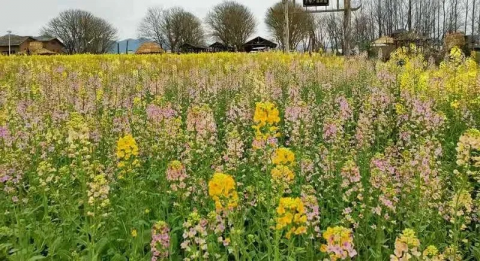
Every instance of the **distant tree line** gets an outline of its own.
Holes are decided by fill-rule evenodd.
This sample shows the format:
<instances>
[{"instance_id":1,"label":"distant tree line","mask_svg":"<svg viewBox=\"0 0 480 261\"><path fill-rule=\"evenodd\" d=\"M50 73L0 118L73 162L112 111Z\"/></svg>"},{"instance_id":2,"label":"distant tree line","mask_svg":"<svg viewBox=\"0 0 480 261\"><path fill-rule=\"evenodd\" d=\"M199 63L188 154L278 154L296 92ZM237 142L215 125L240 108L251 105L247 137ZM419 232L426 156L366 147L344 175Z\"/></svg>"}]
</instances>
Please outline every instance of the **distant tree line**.
<instances>
[{"instance_id":1,"label":"distant tree line","mask_svg":"<svg viewBox=\"0 0 480 261\"><path fill-rule=\"evenodd\" d=\"M413 31L419 35L432 39L432 43L441 44L448 32L462 32L466 34L476 35L480 34L480 0L363 0L361 9L353 13L352 22L352 33L354 44L362 48L366 48L373 40L382 36L389 36L397 30L402 29L409 31ZM329 46L339 49L343 44L343 24L342 14L329 13L315 16L316 24L313 37L317 44L315 48L322 46Z\"/></svg>"},{"instance_id":2,"label":"distant tree line","mask_svg":"<svg viewBox=\"0 0 480 261\"><path fill-rule=\"evenodd\" d=\"M390 34L399 29L413 31L440 43L448 32L461 31L467 34L480 34L480 0L352 0L353 5L362 2L362 8L352 14L352 44L366 50L374 39ZM243 45L256 31L257 22L249 7L234 1L225 1L212 8L203 21L190 12L180 7L165 9L158 7L150 7L138 27L138 36L157 42L162 48L177 51L184 44L203 46L209 38L241 51ZM43 28L42 34L56 37L63 41L69 53L106 53L116 40L117 30L108 22L88 12L80 10L68 10L61 13ZM312 14L306 12L300 0L295 7L292 0L289 5L289 46L294 49L317 50L329 47L339 50L343 45L343 14L339 13ZM283 36L285 25L284 7L281 0L266 11L265 22L272 38L283 48L285 40ZM330 1L333 6L336 1Z\"/></svg>"}]
</instances>

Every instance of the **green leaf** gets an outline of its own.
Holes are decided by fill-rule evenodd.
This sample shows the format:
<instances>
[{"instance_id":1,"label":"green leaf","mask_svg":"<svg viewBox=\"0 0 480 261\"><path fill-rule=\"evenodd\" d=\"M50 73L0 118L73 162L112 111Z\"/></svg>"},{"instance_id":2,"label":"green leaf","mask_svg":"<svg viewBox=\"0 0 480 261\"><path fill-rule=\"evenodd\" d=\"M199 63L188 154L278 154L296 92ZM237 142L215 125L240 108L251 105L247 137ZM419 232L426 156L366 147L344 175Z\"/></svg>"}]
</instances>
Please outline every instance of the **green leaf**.
<instances>
[{"instance_id":1,"label":"green leaf","mask_svg":"<svg viewBox=\"0 0 480 261\"><path fill-rule=\"evenodd\" d=\"M47 258L44 256L37 255L39 256L30 257L32 258L28 259L30 261L41 260Z\"/></svg>"},{"instance_id":2,"label":"green leaf","mask_svg":"<svg viewBox=\"0 0 480 261\"><path fill-rule=\"evenodd\" d=\"M112 257L111 261L126 261L127 259L123 256L117 253L116 255Z\"/></svg>"},{"instance_id":3,"label":"green leaf","mask_svg":"<svg viewBox=\"0 0 480 261\"><path fill-rule=\"evenodd\" d=\"M104 249L109 242L108 238L104 238L106 237L103 238L97 242L95 248L96 248L96 252L98 253L102 253Z\"/></svg>"}]
</instances>

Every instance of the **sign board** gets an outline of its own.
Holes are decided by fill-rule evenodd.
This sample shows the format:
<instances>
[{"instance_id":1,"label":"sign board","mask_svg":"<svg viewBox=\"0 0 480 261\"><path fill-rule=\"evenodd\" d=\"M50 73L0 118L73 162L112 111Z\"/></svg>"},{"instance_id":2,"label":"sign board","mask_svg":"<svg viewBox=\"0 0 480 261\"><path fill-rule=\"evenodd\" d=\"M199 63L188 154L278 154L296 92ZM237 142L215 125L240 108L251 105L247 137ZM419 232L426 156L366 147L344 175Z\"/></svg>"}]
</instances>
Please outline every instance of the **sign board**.
<instances>
[{"instance_id":1,"label":"sign board","mask_svg":"<svg viewBox=\"0 0 480 261\"><path fill-rule=\"evenodd\" d=\"M303 0L303 4L305 7L322 6L328 6L329 4L329 0Z\"/></svg>"}]
</instances>

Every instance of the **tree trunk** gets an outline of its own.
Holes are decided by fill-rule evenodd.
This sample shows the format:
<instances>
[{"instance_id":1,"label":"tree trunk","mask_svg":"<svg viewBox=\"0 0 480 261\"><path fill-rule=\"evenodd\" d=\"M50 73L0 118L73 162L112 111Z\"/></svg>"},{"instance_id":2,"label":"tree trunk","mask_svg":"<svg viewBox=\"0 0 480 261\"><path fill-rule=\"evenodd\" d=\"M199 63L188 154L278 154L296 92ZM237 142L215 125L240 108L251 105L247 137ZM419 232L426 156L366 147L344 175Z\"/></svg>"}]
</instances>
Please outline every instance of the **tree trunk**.
<instances>
[{"instance_id":1,"label":"tree trunk","mask_svg":"<svg viewBox=\"0 0 480 261\"><path fill-rule=\"evenodd\" d=\"M464 29L465 35L467 35L467 31L468 17L468 5L469 1L467 0L466 1L466 5L465 9L466 11L465 22ZM473 36L473 33L472 34Z\"/></svg>"},{"instance_id":2,"label":"tree trunk","mask_svg":"<svg viewBox=\"0 0 480 261\"><path fill-rule=\"evenodd\" d=\"M408 4L408 21L407 19L408 27L408 31L411 31L412 29L412 0L407 0L409 1Z\"/></svg>"},{"instance_id":3,"label":"tree trunk","mask_svg":"<svg viewBox=\"0 0 480 261\"><path fill-rule=\"evenodd\" d=\"M284 28L284 48L286 53L288 53L290 50L289 41L290 43L289 25L289 5L288 0L283 0L284 8L285 23Z\"/></svg>"},{"instance_id":4,"label":"tree trunk","mask_svg":"<svg viewBox=\"0 0 480 261\"><path fill-rule=\"evenodd\" d=\"M474 35L475 33L475 18L476 4L476 0L472 0L473 4L472 2L472 10L471 23L472 21L471 28L471 34ZM468 11L468 8L467 9Z\"/></svg>"}]
</instances>

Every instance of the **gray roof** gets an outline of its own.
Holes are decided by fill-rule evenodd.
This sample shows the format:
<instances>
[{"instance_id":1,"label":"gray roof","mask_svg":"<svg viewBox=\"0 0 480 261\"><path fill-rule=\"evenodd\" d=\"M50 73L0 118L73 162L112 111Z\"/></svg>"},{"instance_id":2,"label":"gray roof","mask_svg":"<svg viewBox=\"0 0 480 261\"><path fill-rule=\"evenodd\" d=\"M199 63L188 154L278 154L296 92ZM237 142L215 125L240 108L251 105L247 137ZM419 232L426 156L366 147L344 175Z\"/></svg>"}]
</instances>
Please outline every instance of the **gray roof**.
<instances>
[{"instance_id":1,"label":"gray roof","mask_svg":"<svg viewBox=\"0 0 480 261\"><path fill-rule=\"evenodd\" d=\"M59 42L61 45L65 46L64 43L57 38L56 37L44 36L39 36L37 37L32 37L37 41L44 42L55 41L55 40Z\"/></svg>"},{"instance_id":2,"label":"gray roof","mask_svg":"<svg viewBox=\"0 0 480 261\"><path fill-rule=\"evenodd\" d=\"M33 39L32 37L26 36L10 35L10 45L13 46L18 46L20 45L28 39L30 38ZM3 35L5 36L0 36L0 46L8 46L9 44L9 36L7 35Z\"/></svg>"},{"instance_id":3,"label":"gray roof","mask_svg":"<svg viewBox=\"0 0 480 261\"><path fill-rule=\"evenodd\" d=\"M53 37L47 36L39 36L37 37L32 37L37 41L38 41L42 42L55 40L58 39Z\"/></svg>"}]
</instances>

